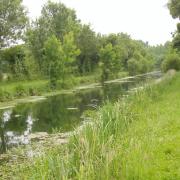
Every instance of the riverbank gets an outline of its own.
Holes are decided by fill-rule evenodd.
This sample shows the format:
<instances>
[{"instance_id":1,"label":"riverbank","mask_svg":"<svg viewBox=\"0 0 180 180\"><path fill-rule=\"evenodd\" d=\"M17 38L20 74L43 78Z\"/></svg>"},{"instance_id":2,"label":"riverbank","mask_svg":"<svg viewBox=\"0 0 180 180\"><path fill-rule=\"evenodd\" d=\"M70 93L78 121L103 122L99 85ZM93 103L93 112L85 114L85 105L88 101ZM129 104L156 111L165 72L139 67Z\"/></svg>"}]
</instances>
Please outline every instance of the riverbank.
<instances>
[{"instance_id":1,"label":"riverbank","mask_svg":"<svg viewBox=\"0 0 180 180\"><path fill-rule=\"evenodd\" d=\"M59 89L52 90L48 89L48 81L43 80L39 81L25 82L17 82L9 84L5 84L0 86L0 110L10 108L15 106L20 103L24 103L40 101L45 99L50 96L54 96L56 95L73 93L84 89L89 89L101 87L101 83L98 82L98 79L88 78L89 77L84 78L84 76L81 80L77 80L75 84L70 87L66 89L59 88ZM130 81L135 78L140 77L142 77L146 75L157 74L161 72L159 71L155 71L149 73L141 74L134 76L128 76L125 72L120 74L118 78L118 79L109 80L105 82L105 84L116 83L126 82ZM33 89L34 94L28 93ZM3 91L3 94L1 94L1 91ZM17 87L21 87L21 89L19 88ZM17 93L19 94L17 97ZM85 80L88 79L87 81Z\"/></svg>"},{"instance_id":2,"label":"riverbank","mask_svg":"<svg viewBox=\"0 0 180 180\"><path fill-rule=\"evenodd\" d=\"M14 106L19 103L24 102L33 102L37 100L42 100L42 97L46 97L51 96L62 94L73 93L74 91L83 89L87 88L91 88L99 85L99 79L100 79L99 75L95 74L93 75L86 76L80 77L76 77L65 80L69 83L67 84L62 86L60 81L57 89L53 90L49 88L49 82L46 80L38 80L28 81L12 82L8 82L0 83L0 109L4 109L5 108ZM117 79L127 77L127 72L123 72L119 73Z\"/></svg>"},{"instance_id":3,"label":"riverbank","mask_svg":"<svg viewBox=\"0 0 180 180\"><path fill-rule=\"evenodd\" d=\"M10 163L2 167L1 177L18 179L18 178L27 179L143 179L150 179L154 180L169 179L180 179L180 151L180 124L179 120L180 114L180 74L178 73L171 78L167 78L155 85L146 88L131 95L127 98L119 100L119 102L112 104L108 103L97 112L92 114L93 119L93 123L86 126L76 135L72 137L67 145L59 146L53 146L46 151L46 153L38 158L30 158L19 164L14 163Z\"/></svg>"}]
</instances>

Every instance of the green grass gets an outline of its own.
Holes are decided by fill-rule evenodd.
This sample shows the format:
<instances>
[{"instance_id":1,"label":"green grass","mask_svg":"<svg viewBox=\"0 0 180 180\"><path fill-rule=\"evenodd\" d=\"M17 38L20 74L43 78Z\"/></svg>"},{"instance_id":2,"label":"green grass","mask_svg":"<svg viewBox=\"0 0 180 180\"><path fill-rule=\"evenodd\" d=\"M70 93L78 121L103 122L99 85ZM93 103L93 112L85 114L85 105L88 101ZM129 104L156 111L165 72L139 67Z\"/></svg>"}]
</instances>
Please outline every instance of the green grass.
<instances>
[{"instance_id":1,"label":"green grass","mask_svg":"<svg viewBox=\"0 0 180 180\"><path fill-rule=\"evenodd\" d=\"M11 82L1 83L0 86L0 101L2 102L12 100L16 98L24 97L34 95L39 95L44 92L48 90L48 81L44 80L35 80L33 81L29 81L15 82Z\"/></svg>"},{"instance_id":2,"label":"green grass","mask_svg":"<svg viewBox=\"0 0 180 180\"><path fill-rule=\"evenodd\" d=\"M171 79L166 79L159 84L147 87L145 90L139 91L125 99L121 99L114 104L108 103L96 113L92 115L93 119L93 123L86 125L78 134L71 138L69 144L58 147L54 147L47 151L45 155L39 158L31 159L24 163L18 165L13 164L5 168L10 170L5 174L10 179L51 179L66 179L95 180L99 179L106 180L116 179L129 180L176 180L180 179L180 74L178 74Z\"/></svg>"},{"instance_id":3,"label":"green grass","mask_svg":"<svg viewBox=\"0 0 180 180\"><path fill-rule=\"evenodd\" d=\"M59 80L58 85L58 86L55 90L51 90L49 84L48 80L38 80L28 81L10 82L1 82L0 85L0 102L6 102L11 101L18 98L26 97L34 95L49 95L50 93L54 93L58 92L62 90L66 90L78 85L82 84L86 84L91 83L97 81L95 78L96 77L92 75L92 76L77 77L72 79L72 78L67 79L65 84L61 85L62 84Z\"/></svg>"}]
</instances>

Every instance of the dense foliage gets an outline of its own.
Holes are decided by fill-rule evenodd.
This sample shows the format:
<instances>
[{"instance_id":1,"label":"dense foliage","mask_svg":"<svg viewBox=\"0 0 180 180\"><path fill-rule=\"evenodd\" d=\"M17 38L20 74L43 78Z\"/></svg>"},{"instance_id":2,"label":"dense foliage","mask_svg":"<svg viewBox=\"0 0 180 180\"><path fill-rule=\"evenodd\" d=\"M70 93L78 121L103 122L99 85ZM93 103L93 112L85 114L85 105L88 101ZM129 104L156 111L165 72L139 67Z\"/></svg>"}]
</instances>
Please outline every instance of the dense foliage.
<instances>
[{"instance_id":1,"label":"dense foliage","mask_svg":"<svg viewBox=\"0 0 180 180\"><path fill-rule=\"evenodd\" d=\"M180 19L180 1L178 0L169 0L168 6L171 14L173 18L176 18ZM177 30L174 34L173 45L174 48L178 49L179 52L180 50L180 23L178 23L177 26Z\"/></svg>"},{"instance_id":2,"label":"dense foliage","mask_svg":"<svg viewBox=\"0 0 180 180\"><path fill-rule=\"evenodd\" d=\"M63 41L63 43L54 36L50 37L45 43L44 50L44 55L48 69L47 68L50 80L50 84L52 88L56 88L58 79L62 79L62 83L64 83L67 73L72 73L72 68L70 68L69 70L70 65L72 67L72 62L73 64L76 59L76 56L78 56L80 52L79 49L77 49L74 43L73 33L70 33L66 35L65 34Z\"/></svg>"},{"instance_id":3,"label":"dense foliage","mask_svg":"<svg viewBox=\"0 0 180 180\"><path fill-rule=\"evenodd\" d=\"M161 65L164 59L165 59L165 55L168 53L171 48L171 42L167 42L163 45L161 44L156 46L152 46L148 48L149 53L152 55L155 61L155 65L154 63L156 69L160 69L161 67Z\"/></svg>"},{"instance_id":4,"label":"dense foliage","mask_svg":"<svg viewBox=\"0 0 180 180\"><path fill-rule=\"evenodd\" d=\"M165 51L161 67L162 67L162 70L166 72L167 71L170 69L180 70L180 36L180 23L178 23L177 26L177 30L173 35L173 41L170 43L166 44L166 48L164 49ZM173 18L177 18L180 19L180 1L178 0L169 0L168 7Z\"/></svg>"},{"instance_id":5,"label":"dense foliage","mask_svg":"<svg viewBox=\"0 0 180 180\"><path fill-rule=\"evenodd\" d=\"M8 45L16 40L21 36L26 25L27 20L25 8L22 5L22 0L0 0L0 50L4 47L8 46Z\"/></svg>"},{"instance_id":6,"label":"dense foliage","mask_svg":"<svg viewBox=\"0 0 180 180\"><path fill-rule=\"evenodd\" d=\"M178 71L179 69L180 71L180 55L176 52L174 51L170 53L166 55L166 56L162 64L162 68L164 72L165 70L165 72L169 70L170 69L174 69Z\"/></svg>"},{"instance_id":7,"label":"dense foliage","mask_svg":"<svg viewBox=\"0 0 180 180\"><path fill-rule=\"evenodd\" d=\"M77 19L75 11L66 7L65 4L48 1L43 7L39 18L32 22L27 26L24 35L24 44L0 50L0 65L1 63L0 73L2 78L5 74L10 80L19 79L17 80L28 79L48 79L52 88L56 88L58 83L63 87L66 82L66 77L75 76L82 76L99 73L99 79L103 82L109 79L116 78L120 72L126 72L130 75L134 75L147 72L153 70L156 59L154 57L149 45L140 41L134 40L128 35L123 33L104 35L95 33L89 25L84 25ZM24 10L20 0L12 1L7 1L13 7L17 6L14 16L12 24L16 23L19 29L14 32L24 32L23 31L26 24L26 18ZM19 36L15 33L10 38L15 40ZM8 35L7 38L10 37L11 33L7 31ZM3 6L4 10L9 8ZM3 44L8 41L4 39ZM8 25L11 22L7 22Z\"/></svg>"}]
</instances>

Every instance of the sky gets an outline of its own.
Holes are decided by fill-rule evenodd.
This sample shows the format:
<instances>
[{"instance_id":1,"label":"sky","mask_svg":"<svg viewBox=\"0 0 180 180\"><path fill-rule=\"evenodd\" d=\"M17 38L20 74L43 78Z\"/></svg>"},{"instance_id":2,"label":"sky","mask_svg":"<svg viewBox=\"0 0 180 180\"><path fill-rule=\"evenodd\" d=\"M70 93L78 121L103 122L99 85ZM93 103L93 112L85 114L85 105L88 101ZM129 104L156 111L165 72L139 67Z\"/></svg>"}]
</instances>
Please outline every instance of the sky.
<instances>
[{"instance_id":1,"label":"sky","mask_svg":"<svg viewBox=\"0 0 180 180\"><path fill-rule=\"evenodd\" d=\"M175 31L176 29L177 20L174 20L169 13L169 11L166 5L169 0L60 0L51 0L51 1L64 3L66 6L75 10L78 18L82 23L86 24L90 24L94 31L98 33L104 34L115 33L123 32L129 34L133 39L142 40L145 42L149 42L150 45L164 44L166 41L171 40L172 36L171 33ZM41 9L43 5L48 0L23 0L24 5L28 8L30 18L35 19L41 14Z\"/></svg>"}]
</instances>

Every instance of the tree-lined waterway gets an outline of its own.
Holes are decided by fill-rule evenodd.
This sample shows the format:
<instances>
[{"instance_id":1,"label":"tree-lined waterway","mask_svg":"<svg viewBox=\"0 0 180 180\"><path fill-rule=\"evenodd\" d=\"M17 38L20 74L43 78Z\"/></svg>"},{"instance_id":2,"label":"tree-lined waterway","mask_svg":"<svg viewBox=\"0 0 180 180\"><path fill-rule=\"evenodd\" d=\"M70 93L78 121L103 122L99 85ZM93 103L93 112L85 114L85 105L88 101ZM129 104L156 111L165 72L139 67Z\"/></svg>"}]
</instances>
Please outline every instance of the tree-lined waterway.
<instances>
[{"instance_id":1,"label":"tree-lined waterway","mask_svg":"<svg viewBox=\"0 0 180 180\"><path fill-rule=\"evenodd\" d=\"M120 98L126 96L129 92L138 87L141 86L148 81L159 77L161 75L160 71L148 74L134 77L130 77L125 79L112 81L106 84L102 87L98 85L96 86L88 86L92 88L83 88L75 91L71 93L63 94L58 95L49 97L43 100L31 103L21 103L16 106L12 108L8 108L0 111L1 121L0 120L1 126L0 130L1 138L0 144L1 142L1 152L10 147L15 146L22 144L29 144L30 142L29 135L33 133L42 132L52 133L59 132L68 132L81 125L83 121L88 119L86 111L96 110L99 106L101 106L105 101L109 101L113 102Z\"/></svg>"}]
</instances>

